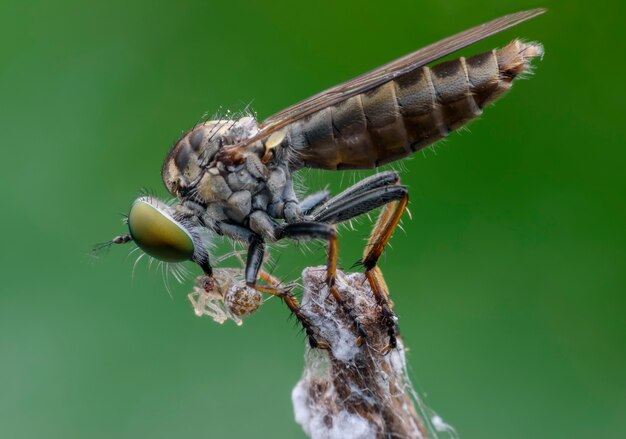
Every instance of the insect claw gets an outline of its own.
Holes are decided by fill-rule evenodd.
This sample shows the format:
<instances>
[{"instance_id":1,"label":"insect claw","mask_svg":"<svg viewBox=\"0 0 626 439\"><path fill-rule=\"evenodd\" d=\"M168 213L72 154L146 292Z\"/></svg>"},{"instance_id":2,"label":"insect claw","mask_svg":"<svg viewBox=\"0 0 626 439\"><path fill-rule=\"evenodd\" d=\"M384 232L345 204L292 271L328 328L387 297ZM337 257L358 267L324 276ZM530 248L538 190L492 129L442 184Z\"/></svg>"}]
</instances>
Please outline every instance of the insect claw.
<instances>
[{"instance_id":1,"label":"insect claw","mask_svg":"<svg viewBox=\"0 0 626 439\"><path fill-rule=\"evenodd\" d=\"M353 320L355 330L358 336L356 342L357 346L360 346L363 342L365 338L369 337L369 335L365 330L352 311L348 312L349 317Z\"/></svg>"}]
</instances>

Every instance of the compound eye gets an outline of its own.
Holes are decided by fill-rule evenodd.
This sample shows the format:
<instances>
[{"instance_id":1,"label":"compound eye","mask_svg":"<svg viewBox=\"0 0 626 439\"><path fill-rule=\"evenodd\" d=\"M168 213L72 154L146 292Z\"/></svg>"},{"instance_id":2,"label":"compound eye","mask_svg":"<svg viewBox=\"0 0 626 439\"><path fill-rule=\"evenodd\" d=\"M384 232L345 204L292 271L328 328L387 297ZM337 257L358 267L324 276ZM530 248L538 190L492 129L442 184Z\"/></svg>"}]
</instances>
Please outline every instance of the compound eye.
<instances>
[{"instance_id":1,"label":"compound eye","mask_svg":"<svg viewBox=\"0 0 626 439\"><path fill-rule=\"evenodd\" d=\"M147 254L159 260L167 262L179 262L191 259L194 253L193 239L184 227L169 215L168 206L158 200L147 197L140 197L133 203L128 218L128 223L131 236L137 245Z\"/></svg>"}]
</instances>

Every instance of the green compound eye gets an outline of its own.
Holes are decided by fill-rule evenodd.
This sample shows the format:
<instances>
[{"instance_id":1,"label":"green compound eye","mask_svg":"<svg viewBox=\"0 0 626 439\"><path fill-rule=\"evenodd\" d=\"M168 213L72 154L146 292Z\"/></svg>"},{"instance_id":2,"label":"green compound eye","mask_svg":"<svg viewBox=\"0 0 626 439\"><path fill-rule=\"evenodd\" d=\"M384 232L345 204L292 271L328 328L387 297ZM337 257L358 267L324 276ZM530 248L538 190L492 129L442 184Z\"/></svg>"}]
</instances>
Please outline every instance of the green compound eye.
<instances>
[{"instance_id":1,"label":"green compound eye","mask_svg":"<svg viewBox=\"0 0 626 439\"><path fill-rule=\"evenodd\" d=\"M137 245L148 255L165 262L179 262L191 259L194 253L193 239L187 231L166 212L167 206L159 201L146 197L140 197L133 203L128 218L128 223L131 236Z\"/></svg>"}]
</instances>

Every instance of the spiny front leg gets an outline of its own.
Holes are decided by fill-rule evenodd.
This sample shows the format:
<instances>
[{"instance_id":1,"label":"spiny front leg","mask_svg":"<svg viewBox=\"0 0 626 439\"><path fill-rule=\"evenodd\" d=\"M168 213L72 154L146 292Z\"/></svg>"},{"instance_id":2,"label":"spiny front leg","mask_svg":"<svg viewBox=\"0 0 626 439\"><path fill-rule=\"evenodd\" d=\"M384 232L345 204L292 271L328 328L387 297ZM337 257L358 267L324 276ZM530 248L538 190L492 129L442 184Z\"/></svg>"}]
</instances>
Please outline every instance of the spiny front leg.
<instances>
[{"instance_id":1,"label":"spiny front leg","mask_svg":"<svg viewBox=\"0 0 626 439\"><path fill-rule=\"evenodd\" d=\"M357 342L360 346L367 334L357 318L357 316L353 309L348 306L335 286L338 255L338 243L335 226L329 224L312 222L302 222L287 225L281 229L280 238L303 239L309 240L316 239L323 239L328 242L327 253L327 268L326 279L330 293L342 309L352 320L359 335Z\"/></svg>"}]
</instances>

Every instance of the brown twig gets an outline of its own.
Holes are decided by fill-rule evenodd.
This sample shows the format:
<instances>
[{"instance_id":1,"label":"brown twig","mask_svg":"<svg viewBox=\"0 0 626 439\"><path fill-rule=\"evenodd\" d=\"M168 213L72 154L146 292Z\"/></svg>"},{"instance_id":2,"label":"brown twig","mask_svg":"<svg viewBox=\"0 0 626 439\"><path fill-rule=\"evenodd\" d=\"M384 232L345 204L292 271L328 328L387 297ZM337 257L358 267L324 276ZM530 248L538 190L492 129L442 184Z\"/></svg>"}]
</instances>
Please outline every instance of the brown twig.
<instances>
[{"instance_id":1,"label":"brown twig","mask_svg":"<svg viewBox=\"0 0 626 439\"><path fill-rule=\"evenodd\" d=\"M364 276L359 273L348 274L338 273L336 286L349 307L355 310L359 321L369 334L365 342L359 347L353 321L340 309L329 295L325 279L326 267L306 268L303 274L304 293L302 306L303 312L317 331L319 339L329 345L329 350L307 349L304 373L294 389L292 396L296 420L311 438L436 438L437 434L426 410L417 397L407 376L404 347L400 339L396 349L386 355L381 353L388 342L387 328L381 321L381 311Z\"/></svg>"}]
</instances>

